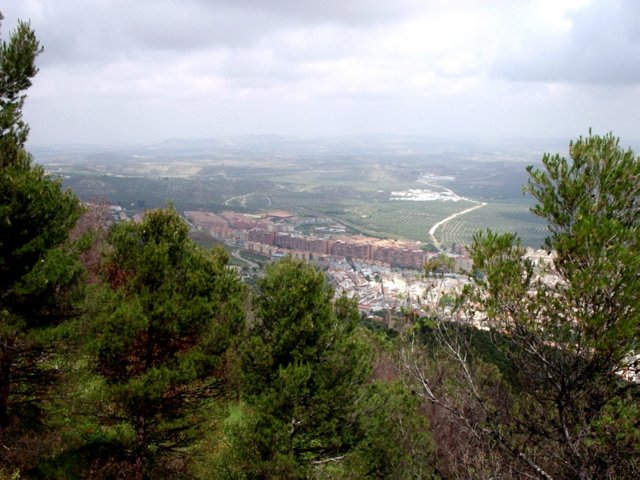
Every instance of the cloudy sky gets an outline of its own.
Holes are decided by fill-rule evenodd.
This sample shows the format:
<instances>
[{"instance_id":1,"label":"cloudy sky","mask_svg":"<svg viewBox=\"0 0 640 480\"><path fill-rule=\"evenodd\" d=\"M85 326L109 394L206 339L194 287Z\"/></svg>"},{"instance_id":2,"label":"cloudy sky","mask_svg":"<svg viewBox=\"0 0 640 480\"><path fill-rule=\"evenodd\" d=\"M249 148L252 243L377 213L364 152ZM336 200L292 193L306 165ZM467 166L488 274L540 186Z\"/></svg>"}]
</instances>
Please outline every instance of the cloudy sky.
<instances>
[{"instance_id":1,"label":"cloudy sky","mask_svg":"<svg viewBox=\"0 0 640 480\"><path fill-rule=\"evenodd\" d=\"M327 135L369 133L396 133L489 139L517 137L577 137L591 126L598 134L610 131L630 141L640 138L640 0L90 0L3 0L0 8L5 16L1 33L4 40L19 18L30 20L45 49L39 60L40 71L29 93L25 115L32 127L31 144L147 142L175 137L194 138L241 134Z\"/></svg>"}]
</instances>

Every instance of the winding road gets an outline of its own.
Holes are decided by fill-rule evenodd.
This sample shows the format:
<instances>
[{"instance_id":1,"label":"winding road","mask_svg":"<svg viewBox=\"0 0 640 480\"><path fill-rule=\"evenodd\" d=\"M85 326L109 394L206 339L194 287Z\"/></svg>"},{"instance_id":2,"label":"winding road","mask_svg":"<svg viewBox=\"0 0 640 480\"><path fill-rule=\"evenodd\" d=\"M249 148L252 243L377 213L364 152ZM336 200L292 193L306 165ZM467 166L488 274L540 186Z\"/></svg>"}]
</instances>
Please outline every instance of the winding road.
<instances>
[{"instance_id":1,"label":"winding road","mask_svg":"<svg viewBox=\"0 0 640 480\"><path fill-rule=\"evenodd\" d=\"M429 231L429 235L431 236L433 243L439 250L441 246L440 243L435 236L435 233L438 228L447 222L455 218L463 215L468 213L472 211L483 207L488 204L484 202L477 202L478 204L461 211L455 213L447 217L433 225Z\"/></svg>"},{"instance_id":2,"label":"winding road","mask_svg":"<svg viewBox=\"0 0 640 480\"><path fill-rule=\"evenodd\" d=\"M243 199L239 202L241 206L245 206L246 204L246 199L250 196L251 196L257 193L253 192L246 194L232 197L226 200L225 199L224 205L228 206L230 202L235 201L233 200Z\"/></svg>"},{"instance_id":3,"label":"winding road","mask_svg":"<svg viewBox=\"0 0 640 480\"><path fill-rule=\"evenodd\" d=\"M420 178L417 182L433 187L443 189L459 199L475 203L476 205L455 213L441 220L432 226L429 231L429 235L431 236L433 244L440 250L441 245L435 236L435 234L438 228L451 220L487 205L487 202L481 202L464 197L461 197L451 190L443 186L431 183Z\"/></svg>"}]
</instances>

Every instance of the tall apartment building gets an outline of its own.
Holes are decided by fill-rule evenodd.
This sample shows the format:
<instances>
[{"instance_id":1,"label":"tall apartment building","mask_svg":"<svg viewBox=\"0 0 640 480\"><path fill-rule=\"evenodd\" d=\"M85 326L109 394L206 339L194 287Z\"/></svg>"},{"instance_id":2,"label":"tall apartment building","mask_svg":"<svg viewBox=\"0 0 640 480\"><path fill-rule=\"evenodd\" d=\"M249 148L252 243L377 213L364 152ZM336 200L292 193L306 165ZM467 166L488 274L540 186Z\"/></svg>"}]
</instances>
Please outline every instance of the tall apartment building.
<instances>
[{"instance_id":1,"label":"tall apartment building","mask_svg":"<svg viewBox=\"0 0 640 480\"><path fill-rule=\"evenodd\" d=\"M276 232L272 231L268 231L260 229L253 229L248 232L248 241L252 242L261 243L261 244L275 246Z\"/></svg>"},{"instance_id":2,"label":"tall apartment building","mask_svg":"<svg viewBox=\"0 0 640 480\"><path fill-rule=\"evenodd\" d=\"M343 240L330 241L329 252L331 255L348 258L362 259L367 260L371 258L371 245L366 243L360 243L350 242Z\"/></svg>"}]
</instances>

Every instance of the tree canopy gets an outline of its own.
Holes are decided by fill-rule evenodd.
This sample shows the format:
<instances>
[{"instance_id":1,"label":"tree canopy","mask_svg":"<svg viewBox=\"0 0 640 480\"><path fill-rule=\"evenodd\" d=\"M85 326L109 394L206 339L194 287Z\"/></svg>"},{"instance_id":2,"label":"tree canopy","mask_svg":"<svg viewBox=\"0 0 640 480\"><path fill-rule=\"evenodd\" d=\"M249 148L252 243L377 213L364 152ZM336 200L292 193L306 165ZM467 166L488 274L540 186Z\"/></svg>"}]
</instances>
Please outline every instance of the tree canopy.
<instances>
[{"instance_id":1,"label":"tree canopy","mask_svg":"<svg viewBox=\"0 0 640 480\"><path fill-rule=\"evenodd\" d=\"M26 96L25 92L31 85L31 80L36 74L38 70L35 63L36 57L43 51L29 23L20 21L15 31L10 34L9 41L0 41L0 166L3 166L15 160L16 155L24 146L29 132L29 128L22 118L22 109ZM0 12L0 23L4 17Z\"/></svg>"},{"instance_id":2,"label":"tree canopy","mask_svg":"<svg viewBox=\"0 0 640 480\"><path fill-rule=\"evenodd\" d=\"M35 59L42 50L29 23L20 22L7 41L0 42L0 439L6 447L0 453L0 458L10 465L15 459L15 450L9 438L16 432L24 431L27 424L39 423L42 398L50 388L57 372L47 361L52 347L43 341L44 329L63 321L70 313L70 302L65 297L83 274L72 248L65 244L69 232L81 212L80 204L73 194L62 189L60 182L46 175L42 167L33 165L30 156L23 148L29 130L22 118L22 107L26 97L24 92L31 84L31 78L36 74Z\"/></svg>"},{"instance_id":3,"label":"tree canopy","mask_svg":"<svg viewBox=\"0 0 640 480\"><path fill-rule=\"evenodd\" d=\"M228 255L220 248L209 252L198 248L188 237L188 227L174 209L148 211L140 224L124 223L113 227L108 239L110 249L103 266L106 283L97 287L89 301L87 316L93 340L89 345L93 368L104 378L105 411L98 414L104 419L105 436L95 441L116 442L112 456L105 459L100 471L104 476L125 468L133 478L141 478L168 467L162 461L193 441L195 426L188 419L204 399L222 394L226 377L225 355L242 327L244 290L236 274L227 268Z\"/></svg>"},{"instance_id":4,"label":"tree canopy","mask_svg":"<svg viewBox=\"0 0 640 480\"><path fill-rule=\"evenodd\" d=\"M301 477L313 463L344 455L354 443L354 403L369 372L368 350L366 344L353 333L359 318L357 307L352 300L340 298L333 303L333 289L327 284L323 273L304 263L289 258L267 267L266 276L258 283L260 293L255 302L255 317L240 351L243 396L249 408L251 418L239 442L251 451L243 450L253 463L249 469L256 475Z\"/></svg>"}]
</instances>

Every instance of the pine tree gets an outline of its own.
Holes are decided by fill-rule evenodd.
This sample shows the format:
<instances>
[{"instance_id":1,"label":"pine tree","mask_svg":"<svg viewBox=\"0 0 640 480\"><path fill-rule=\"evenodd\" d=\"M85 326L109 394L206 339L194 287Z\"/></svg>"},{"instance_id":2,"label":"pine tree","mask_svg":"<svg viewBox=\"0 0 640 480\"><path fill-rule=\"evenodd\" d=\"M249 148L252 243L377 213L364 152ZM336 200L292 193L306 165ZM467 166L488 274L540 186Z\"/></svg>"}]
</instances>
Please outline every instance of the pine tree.
<instances>
[{"instance_id":1,"label":"pine tree","mask_svg":"<svg viewBox=\"0 0 640 480\"><path fill-rule=\"evenodd\" d=\"M536 265L528 259L515 234L479 233L475 238L471 251L476 273L464 299L461 321L480 321L493 339L493 348L507 368L489 367L472 351L471 342L451 333L458 330L440 325L436 330L441 346L439 364L426 360L424 369L415 358L405 354L405 362L421 395L445 411L460 426L510 458L504 471L523 476L533 475L542 478L637 478L640 467L640 385L639 380L640 282L640 159L630 150L621 149L617 137L590 135L570 143L568 159L558 155L544 155L542 169L529 167L530 180L525 188L538 201L532 212L548 221L549 235L545 244L550 256L550 265ZM447 383L438 381L438 372L447 363L449 370Z\"/></svg>"},{"instance_id":2,"label":"pine tree","mask_svg":"<svg viewBox=\"0 0 640 480\"><path fill-rule=\"evenodd\" d=\"M60 182L49 177L40 166L33 165L31 157L23 148L28 134L28 127L21 117L25 96L24 92L31 84L31 78L36 74L35 59L42 50L29 24L20 22L7 41L0 42L0 439L4 447L0 451L0 463L8 465L30 455L30 451L19 452L11 439L24 433L24 429L38 424L41 419L42 401L56 377L56 370L50 361L52 350L46 334L48 328L59 323L71 315L70 303L64 297L75 285L83 272L72 251L63 244L81 211L80 203L70 192L62 190Z\"/></svg>"},{"instance_id":3,"label":"pine tree","mask_svg":"<svg viewBox=\"0 0 640 480\"><path fill-rule=\"evenodd\" d=\"M244 290L236 274L227 267L228 256L223 250L203 251L188 238L188 227L174 209L148 211L141 224L127 223L116 225L109 235L110 250L104 265L106 284L96 289L87 315L93 338L90 347L93 368L104 378L103 409L99 414L105 434L104 441L112 445L105 458L94 459L94 475L108 475L123 469L130 478L144 478L162 471L164 476L171 475L166 463L194 440L196 426L191 416L203 400L221 393L226 375L226 355L243 323Z\"/></svg>"},{"instance_id":4,"label":"pine tree","mask_svg":"<svg viewBox=\"0 0 640 480\"><path fill-rule=\"evenodd\" d=\"M243 376L243 397L249 409L247 424L237 431L234 448L241 459L239 469L246 475L261 477L297 477L306 475L309 468L327 462L340 461L356 442L356 401L370 370L370 351L368 345L354 333L359 317L356 302L343 297L333 301L333 290L326 282L324 275L309 265L288 258L268 267L265 276L259 283L260 294L255 303L255 320L240 351Z\"/></svg>"},{"instance_id":5,"label":"pine tree","mask_svg":"<svg viewBox=\"0 0 640 480\"><path fill-rule=\"evenodd\" d=\"M8 42L2 41L0 45L0 166L5 166L15 163L18 159L20 152L24 147L29 132L29 128L22 118L22 109L26 97L24 93L31 85L31 80L36 74L38 70L35 64L35 59L43 51L29 23L19 22L15 31L11 33ZM0 23L4 17L0 12Z\"/></svg>"}]
</instances>

